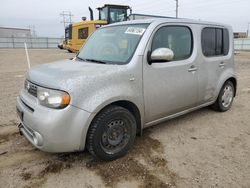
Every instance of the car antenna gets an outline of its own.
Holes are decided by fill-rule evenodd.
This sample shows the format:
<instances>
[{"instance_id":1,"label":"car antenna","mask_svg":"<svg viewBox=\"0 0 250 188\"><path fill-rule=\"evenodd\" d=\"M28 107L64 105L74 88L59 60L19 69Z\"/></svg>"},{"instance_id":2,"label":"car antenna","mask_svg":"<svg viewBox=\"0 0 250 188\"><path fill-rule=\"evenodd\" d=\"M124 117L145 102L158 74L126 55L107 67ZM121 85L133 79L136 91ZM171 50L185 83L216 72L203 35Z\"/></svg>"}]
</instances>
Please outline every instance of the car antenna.
<instances>
[{"instance_id":1,"label":"car antenna","mask_svg":"<svg viewBox=\"0 0 250 188\"><path fill-rule=\"evenodd\" d=\"M24 44L26 55L26 57L29 70L30 68L30 61L28 52L27 45L25 42Z\"/></svg>"}]
</instances>

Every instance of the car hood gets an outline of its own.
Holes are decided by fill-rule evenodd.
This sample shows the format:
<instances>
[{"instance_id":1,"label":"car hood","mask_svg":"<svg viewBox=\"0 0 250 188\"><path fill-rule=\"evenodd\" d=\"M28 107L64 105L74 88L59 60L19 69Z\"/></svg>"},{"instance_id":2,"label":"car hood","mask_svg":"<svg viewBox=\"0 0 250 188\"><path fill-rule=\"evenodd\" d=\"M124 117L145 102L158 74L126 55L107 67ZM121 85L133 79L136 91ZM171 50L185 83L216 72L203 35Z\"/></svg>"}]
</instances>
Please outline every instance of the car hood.
<instances>
[{"instance_id":1,"label":"car hood","mask_svg":"<svg viewBox=\"0 0 250 188\"><path fill-rule=\"evenodd\" d=\"M36 84L41 86L50 88L63 90L69 92L74 91L76 87L85 87L82 85L89 85L94 83L92 82L96 82L101 79L107 79L107 77L114 77L114 75L119 73L123 69L121 65L117 65L103 64L88 62L72 60L62 60L64 61L59 61L51 63L39 65L32 68L28 71L27 75L27 79L32 82Z\"/></svg>"}]
</instances>

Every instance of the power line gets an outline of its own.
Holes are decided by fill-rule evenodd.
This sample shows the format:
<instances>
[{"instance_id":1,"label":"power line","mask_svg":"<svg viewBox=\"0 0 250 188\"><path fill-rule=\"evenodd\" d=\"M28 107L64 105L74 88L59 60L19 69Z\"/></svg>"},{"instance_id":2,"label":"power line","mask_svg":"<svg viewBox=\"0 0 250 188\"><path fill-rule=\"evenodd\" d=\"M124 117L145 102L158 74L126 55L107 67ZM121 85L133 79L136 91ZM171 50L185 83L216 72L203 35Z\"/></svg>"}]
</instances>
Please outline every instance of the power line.
<instances>
[{"instance_id":1,"label":"power line","mask_svg":"<svg viewBox=\"0 0 250 188\"><path fill-rule=\"evenodd\" d=\"M187 5L187 7L184 3L181 7L183 10L192 9L196 9L205 8L205 6L207 10L208 7L214 6L212 7L215 8L219 5L224 5L222 6L230 5L236 3L244 3L248 1L240 0L232 0L230 1L228 0L227 3L223 2L208 2L200 3L196 4L195 2L195 5Z\"/></svg>"},{"instance_id":2,"label":"power line","mask_svg":"<svg viewBox=\"0 0 250 188\"><path fill-rule=\"evenodd\" d=\"M166 4L166 0L158 0L157 2L145 3L146 2L141 3L131 4L132 8L135 7L135 9L140 11L143 10L150 8L151 9L154 7L158 7L155 5L160 5L161 7L165 5L169 5L169 4L171 1Z\"/></svg>"},{"instance_id":3,"label":"power line","mask_svg":"<svg viewBox=\"0 0 250 188\"><path fill-rule=\"evenodd\" d=\"M172 12L175 8L175 16L178 17L179 17L180 9L184 11L188 10L201 9L206 7L206 8L210 7L217 8L217 6L222 5L224 6L239 2L239 3L243 3L249 1L247 0L228 0L227 3L226 3L221 0L222 1L214 0L215 1L210 0L210 2L202 1L197 2L192 4L179 4L179 0L171 0L167 1L171 6L166 7L168 8L155 9L154 7L156 7L156 3L158 4L165 5L166 3L167 2L164 0L165 2L165 4L163 1L159 1L145 4L145 2L141 3L142 2L130 5L137 11L135 12L143 11L149 8L151 9L149 10L155 10L155 12L159 13L168 12ZM122 2L133 2L130 0L126 0ZM175 1L175 5L174 5L171 3Z\"/></svg>"},{"instance_id":4,"label":"power line","mask_svg":"<svg viewBox=\"0 0 250 188\"><path fill-rule=\"evenodd\" d=\"M148 13L148 10L153 11L155 15L156 14L163 13L164 11L164 14L171 12L175 12L176 7L176 3L174 1L176 0L169 0L166 4L166 0L162 0L164 1L158 1L153 3L149 3L145 4L146 3L140 4L141 3L133 4L131 5L133 10L134 13L134 11L138 13L138 12L142 12L143 10L144 14L146 9ZM160 10L156 5L157 5L161 6ZM165 8L162 7L166 6L165 7Z\"/></svg>"},{"instance_id":5,"label":"power line","mask_svg":"<svg viewBox=\"0 0 250 188\"><path fill-rule=\"evenodd\" d=\"M178 10L179 4L178 0L174 0L176 1L176 18L178 18Z\"/></svg>"},{"instance_id":6,"label":"power line","mask_svg":"<svg viewBox=\"0 0 250 188\"><path fill-rule=\"evenodd\" d=\"M120 3L122 4L129 4L130 1L131 3L131 0L125 0Z\"/></svg>"},{"instance_id":7,"label":"power line","mask_svg":"<svg viewBox=\"0 0 250 188\"><path fill-rule=\"evenodd\" d=\"M176 14L176 9L175 8L173 9L167 9L169 10L162 9L157 12L159 14L163 14L164 16L168 15L170 15L166 13L171 13L172 15L172 13ZM172 16L170 17L174 17L176 16Z\"/></svg>"}]
</instances>

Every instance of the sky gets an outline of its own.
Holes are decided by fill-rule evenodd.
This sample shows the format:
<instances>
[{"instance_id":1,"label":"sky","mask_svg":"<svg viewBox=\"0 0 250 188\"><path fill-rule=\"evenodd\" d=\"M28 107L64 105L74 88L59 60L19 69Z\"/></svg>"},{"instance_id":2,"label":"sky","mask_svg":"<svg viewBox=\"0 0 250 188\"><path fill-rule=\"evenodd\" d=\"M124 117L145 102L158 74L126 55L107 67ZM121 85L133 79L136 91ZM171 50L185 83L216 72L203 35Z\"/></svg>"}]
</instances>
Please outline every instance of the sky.
<instances>
[{"instance_id":1,"label":"sky","mask_svg":"<svg viewBox=\"0 0 250 188\"><path fill-rule=\"evenodd\" d=\"M60 14L63 11L70 11L73 15L72 20L75 22L80 21L82 16L86 16L89 20L89 16L88 5L94 10L94 18L98 19L98 12L95 8L103 6L105 4L117 4L128 5L132 7L133 13L148 14L175 17L175 8L176 0L145 0L141 1L137 0L0 0L0 27L13 27L26 28L30 25L34 25L37 36L50 37L62 37L64 34L64 28ZM250 0L179 0L179 17L224 23L233 26L234 31L241 31L246 32L249 24L250 28Z\"/></svg>"}]
</instances>

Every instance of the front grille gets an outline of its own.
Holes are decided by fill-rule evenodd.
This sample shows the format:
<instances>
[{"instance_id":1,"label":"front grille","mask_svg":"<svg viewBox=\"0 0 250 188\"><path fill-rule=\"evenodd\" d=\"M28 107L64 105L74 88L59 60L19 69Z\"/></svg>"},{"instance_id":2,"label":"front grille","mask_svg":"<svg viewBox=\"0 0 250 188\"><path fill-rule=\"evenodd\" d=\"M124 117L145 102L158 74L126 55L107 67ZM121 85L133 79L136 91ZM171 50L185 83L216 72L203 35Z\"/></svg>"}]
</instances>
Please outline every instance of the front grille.
<instances>
[{"instance_id":1,"label":"front grille","mask_svg":"<svg viewBox=\"0 0 250 188\"><path fill-rule=\"evenodd\" d=\"M27 90L27 92L36 97L37 97L37 86L36 85L32 83L27 80L25 80L24 87L25 90Z\"/></svg>"}]
</instances>

